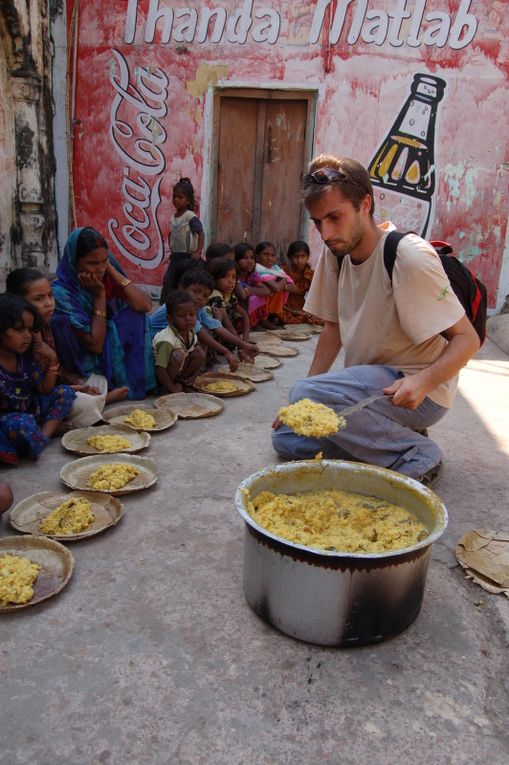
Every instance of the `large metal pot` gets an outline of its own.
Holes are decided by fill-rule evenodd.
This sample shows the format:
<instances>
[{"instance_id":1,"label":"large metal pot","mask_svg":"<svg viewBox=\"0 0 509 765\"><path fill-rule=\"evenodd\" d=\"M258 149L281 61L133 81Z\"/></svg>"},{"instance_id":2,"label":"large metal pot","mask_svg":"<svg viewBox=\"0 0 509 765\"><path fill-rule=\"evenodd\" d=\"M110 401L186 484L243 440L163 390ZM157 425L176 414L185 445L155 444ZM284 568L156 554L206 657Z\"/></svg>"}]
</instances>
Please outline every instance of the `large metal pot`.
<instances>
[{"instance_id":1,"label":"large metal pot","mask_svg":"<svg viewBox=\"0 0 509 765\"><path fill-rule=\"evenodd\" d=\"M421 607L432 544L447 527L447 511L438 496L413 479L383 468L345 461L314 460L288 463L266 468L252 475L240 484L235 499L237 509L245 521L244 575L243 580L245 597L250 606L258 615L281 631L295 638L316 644L334 646L356 646L380 641L398 634L414 621ZM247 511L247 493L252 499L264 490L279 493L287 493L336 488L379 497L395 503L414 513L429 530L429 536L414 546L393 552L364 554L340 553L305 547L278 537L257 524Z\"/></svg>"}]
</instances>

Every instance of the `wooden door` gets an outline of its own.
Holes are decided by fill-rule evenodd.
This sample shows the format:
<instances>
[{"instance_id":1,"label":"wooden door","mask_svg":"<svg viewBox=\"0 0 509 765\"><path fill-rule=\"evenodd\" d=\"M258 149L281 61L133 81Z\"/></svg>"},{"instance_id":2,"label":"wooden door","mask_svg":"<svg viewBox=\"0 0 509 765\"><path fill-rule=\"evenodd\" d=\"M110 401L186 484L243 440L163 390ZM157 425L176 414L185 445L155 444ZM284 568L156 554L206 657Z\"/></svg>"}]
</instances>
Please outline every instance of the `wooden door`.
<instances>
[{"instance_id":1,"label":"wooden door","mask_svg":"<svg viewBox=\"0 0 509 765\"><path fill-rule=\"evenodd\" d=\"M212 230L214 241L224 241L232 244L244 240L255 244L263 239L274 243L280 257L285 253L290 242L302 236L302 204L300 200L301 175L306 159L306 128L308 121L308 100L300 98L254 98L222 96L220 102L215 220Z\"/></svg>"}]
</instances>

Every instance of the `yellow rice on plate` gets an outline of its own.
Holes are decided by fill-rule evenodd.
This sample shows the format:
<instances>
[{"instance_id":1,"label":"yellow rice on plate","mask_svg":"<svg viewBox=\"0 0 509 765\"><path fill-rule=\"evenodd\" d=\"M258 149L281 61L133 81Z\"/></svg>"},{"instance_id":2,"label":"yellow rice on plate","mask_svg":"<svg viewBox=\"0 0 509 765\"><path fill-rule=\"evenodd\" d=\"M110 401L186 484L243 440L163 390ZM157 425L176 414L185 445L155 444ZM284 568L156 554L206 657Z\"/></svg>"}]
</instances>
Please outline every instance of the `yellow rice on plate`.
<instances>
[{"instance_id":1,"label":"yellow rice on plate","mask_svg":"<svg viewBox=\"0 0 509 765\"><path fill-rule=\"evenodd\" d=\"M156 422L155 418L149 413L139 409L134 409L129 415L124 418L124 422L129 424L136 428L140 428L146 430L154 429Z\"/></svg>"},{"instance_id":2,"label":"yellow rice on plate","mask_svg":"<svg viewBox=\"0 0 509 765\"><path fill-rule=\"evenodd\" d=\"M96 519L90 503L85 497L76 497L65 501L61 504L44 518L40 525L40 529L42 533L52 535L71 535L76 534L87 528Z\"/></svg>"},{"instance_id":3,"label":"yellow rice on plate","mask_svg":"<svg viewBox=\"0 0 509 765\"><path fill-rule=\"evenodd\" d=\"M205 384L202 388L210 393L230 393L239 390L237 386L234 382L224 381L216 381Z\"/></svg>"},{"instance_id":4,"label":"yellow rice on plate","mask_svg":"<svg viewBox=\"0 0 509 765\"><path fill-rule=\"evenodd\" d=\"M40 566L32 561L28 558L21 556L9 554L0 556L0 606L4 607L10 604L22 604L26 603L32 599L34 593L33 586L36 580L40 570Z\"/></svg>"},{"instance_id":5,"label":"yellow rice on plate","mask_svg":"<svg viewBox=\"0 0 509 765\"><path fill-rule=\"evenodd\" d=\"M89 476L88 483L89 488L108 491L115 491L121 489L138 475L140 471L132 465L125 463L109 463L98 468Z\"/></svg>"},{"instance_id":6,"label":"yellow rice on plate","mask_svg":"<svg viewBox=\"0 0 509 765\"><path fill-rule=\"evenodd\" d=\"M91 436L87 438L87 444L92 447L101 452L111 452L122 451L132 447L132 442L126 437L118 435L107 434L103 435Z\"/></svg>"}]
</instances>

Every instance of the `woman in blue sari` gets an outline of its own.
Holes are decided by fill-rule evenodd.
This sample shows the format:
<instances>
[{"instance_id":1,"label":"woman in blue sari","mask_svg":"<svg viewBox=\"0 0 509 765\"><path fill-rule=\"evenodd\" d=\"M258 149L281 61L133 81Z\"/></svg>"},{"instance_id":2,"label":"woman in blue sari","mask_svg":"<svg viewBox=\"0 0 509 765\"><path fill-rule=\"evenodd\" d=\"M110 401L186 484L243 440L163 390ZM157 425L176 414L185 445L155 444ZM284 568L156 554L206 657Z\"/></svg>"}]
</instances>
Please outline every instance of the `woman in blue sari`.
<instances>
[{"instance_id":1,"label":"woman in blue sari","mask_svg":"<svg viewBox=\"0 0 509 765\"><path fill-rule=\"evenodd\" d=\"M58 355L65 367L85 379L94 373L106 376L109 389L128 387L130 399L141 399L156 386L148 319L152 306L150 297L128 279L108 249L108 245L100 233L91 228L78 228L71 233L66 243L63 256L57 268L57 279L51 284L57 307L51 323Z\"/></svg>"}]
</instances>

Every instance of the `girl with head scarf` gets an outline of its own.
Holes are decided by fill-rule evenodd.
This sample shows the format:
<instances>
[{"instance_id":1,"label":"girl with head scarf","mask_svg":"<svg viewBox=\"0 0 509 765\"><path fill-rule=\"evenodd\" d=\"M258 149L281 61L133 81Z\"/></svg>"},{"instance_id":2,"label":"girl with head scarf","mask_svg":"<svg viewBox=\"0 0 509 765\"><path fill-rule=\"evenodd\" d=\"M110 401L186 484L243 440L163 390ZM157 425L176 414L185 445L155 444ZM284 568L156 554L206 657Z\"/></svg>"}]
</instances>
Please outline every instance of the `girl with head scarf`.
<instances>
[{"instance_id":1,"label":"girl with head scarf","mask_svg":"<svg viewBox=\"0 0 509 765\"><path fill-rule=\"evenodd\" d=\"M128 399L141 399L156 386L147 313L153 308L150 297L128 279L108 249L107 243L100 233L91 228L79 228L72 232L66 243L63 256L57 268L57 278L51 286L56 303L56 310L51 322L58 355L69 370L84 378L94 374L104 375L110 389L127 386L129 390Z\"/></svg>"}]
</instances>

